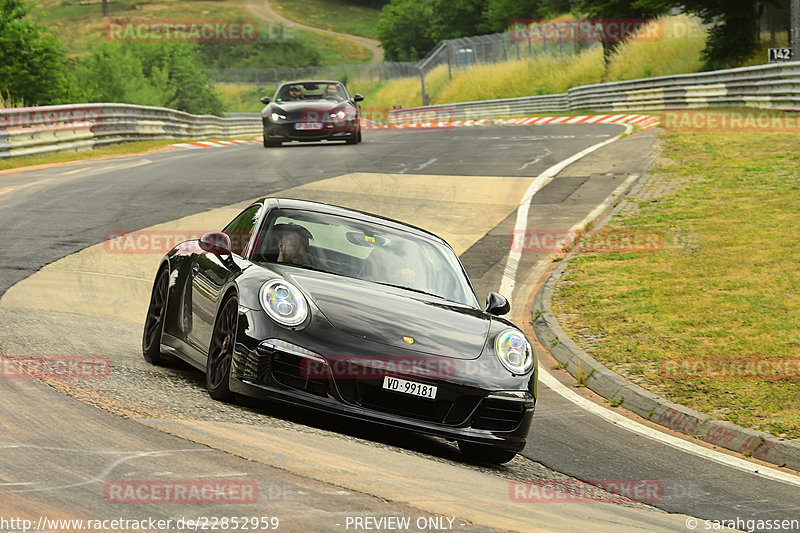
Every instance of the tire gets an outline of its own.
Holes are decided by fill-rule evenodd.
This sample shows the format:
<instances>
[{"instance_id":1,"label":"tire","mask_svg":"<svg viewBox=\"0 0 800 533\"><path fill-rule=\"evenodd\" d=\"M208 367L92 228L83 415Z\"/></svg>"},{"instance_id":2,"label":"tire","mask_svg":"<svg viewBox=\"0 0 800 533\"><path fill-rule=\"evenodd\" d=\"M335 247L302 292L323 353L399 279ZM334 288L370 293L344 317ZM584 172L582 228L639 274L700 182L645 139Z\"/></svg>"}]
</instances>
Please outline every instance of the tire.
<instances>
[{"instance_id":1,"label":"tire","mask_svg":"<svg viewBox=\"0 0 800 533\"><path fill-rule=\"evenodd\" d=\"M362 141L362 137L361 128L359 128L357 134L357 143L361 143Z\"/></svg>"},{"instance_id":2,"label":"tire","mask_svg":"<svg viewBox=\"0 0 800 533\"><path fill-rule=\"evenodd\" d=\"M165 314L168 294L169 272L167 268L162 268L159 272L154 283L143 330L142 347L144 359L149 363L155 365L162 365L169 359L161 353L160 347L165 317Z\"/></svg>"},{"instance_id":3,"label":"tire","mask_svg":"<svg viewBox=\"0 0 800 533\"><path fill-rule=\"evenodd\" d=\"M496 464L504 464L512 460L517 454L517 452L507 450L488 445L478 444L466 441L458 441L459 448L462 454L468 459L473 462Z\"/></svg>"},{"instance_id":4,"label":"tire","mask_svg":"<svg viewBox=\"0 0 800 533\"><path fill-rule=\"evenodd\" d=\"M265 148L274 147L279 147L283 144L282 143L281 141L274 141L268 140L268 136L266 131L264 131L263 134L263 145Z\"/></svg>"},{"instance_id":5,"label":"tire","mask_svg":"<svg viewBox=\"0 0 800 533\"><path fill-rule=\"evenodd\" d=\"M206 366L206 387L211 398L218 401L229 402L234 401L235 395L230 391L229 382L232 356L234 348L238 318L238 303L236 297L229 297L224 302L216 319Z\"/></svg>"},{"instance_id":6,"label":"tire","mask_svg":"<svg viewBox=\"0 0 800 533\"><path fill-rule=\"evenodd\" d=\"M346 140L346 144L353 145L358 143L359 142L358 137L358 133L354 132L350 134L350 135Z\"/></svg>"}]
</instances>

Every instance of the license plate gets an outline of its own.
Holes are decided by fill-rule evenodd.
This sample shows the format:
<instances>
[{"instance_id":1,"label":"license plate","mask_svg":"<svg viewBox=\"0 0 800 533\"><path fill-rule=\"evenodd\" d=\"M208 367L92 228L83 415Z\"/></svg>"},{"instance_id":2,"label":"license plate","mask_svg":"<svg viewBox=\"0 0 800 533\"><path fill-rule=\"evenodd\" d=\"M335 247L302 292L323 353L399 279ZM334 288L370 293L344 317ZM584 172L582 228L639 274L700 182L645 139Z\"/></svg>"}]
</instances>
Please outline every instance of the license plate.
<instances>
[{"instance_id":1,"label":"license plate","mask_svg":"<svg viewBox=\"0 0 800 533\"><path fill-rule=\"evenodd\" d=\"M387 390L416 396L428 399L436 399L437 387L403 379L386 376L385 375L383 383L383 389Z\"/></svg>"},{"instance_id":2,"label":"license plate","mask_svg":"<svg viewBox=\"0 0 800 533\"><path fill-rule=\"evenodd\" d=\"M295 130L320 130L323 128L323 124L320 122L308 122L304 123L295 123Z\"/></svg>"}]
</instances>

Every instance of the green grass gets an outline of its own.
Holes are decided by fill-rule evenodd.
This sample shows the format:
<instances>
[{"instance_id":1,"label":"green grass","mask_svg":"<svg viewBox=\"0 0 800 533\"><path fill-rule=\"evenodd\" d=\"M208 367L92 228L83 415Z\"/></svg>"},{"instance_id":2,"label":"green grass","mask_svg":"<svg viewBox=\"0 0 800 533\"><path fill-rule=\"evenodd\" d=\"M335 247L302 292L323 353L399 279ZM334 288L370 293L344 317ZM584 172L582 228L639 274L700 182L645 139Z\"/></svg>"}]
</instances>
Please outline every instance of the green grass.
<instances>
[{"instance_id":1,"label":"green grass","mask_svg":"<svg viewBox=\"0 0 800 533\"><path fill-rule=\"evenodd\" d=\"M102 18L101 3L82 4L77 0L40 0L34 12L62 41L72 56L80 56L90 51L95 44L106 38L106 20ZM223 2L211 0L158 0L152 3L121 0L109 3L109 19L190 21L195 20L257 20L249 10L238 2ZM286 28L282 31L286 37L292 37L314 46L321 54L320 65L337 64L368 63L372 56L369 50L342 37L323 35L313 32ZM253 64L251 68L265 68L271 65Z\"/></svg>"},{"instance_id":2,"label":"green grass","mask_svg":"<svg viewBox=\"0 0 800 533\"><path fill-rule=\"evenodd\" d=\"M294 33L303 41L317 49L321 56L320 65L345 65L367 63L372 59L372 53L365 47L361 46L346 38L333 35L326 35L310 31L291 29L285 31ZM257 68L263 68L262 65Z\"/></svg>"},{"instance_id":3,"label":"green grass","mask_svg":"<svg viewBox=\"0 0 800 533\"><path fill-rule=\"evenodd\" d=\"M264 96L272 97L277 87L271 86L263 86L259 87L252 85L224 84L217 84L216 89L225 106L225 109L237 112L246 112L255 113L259 112L264 108L264 104L260 103L260 98Z\"/></svg>"},{"instance_id":4,"label":"green grass","mask_svg":"<svg viewBox=\"0 0 800 533\"><path fill-rule=\"evenodd\" d=\"M276 12L289 19L311 26L369 38L377 39L376 26L380 16L380 9L365 7L346 0L272 0L271 4Z\"/></svg>"},{"instance_id":5,"label":"green grass","mask_svg":"<svg viewBox=\"0 0 800 533\"><path fill-rule=\"evenodd\" d=\"M639 40L634 39L620 45L612 56L604 81L614 81L697 72L704 66L701 54L706 44L706 35L699 20L685 15L664 17L651 25L659 25L664 33L662 39L657 41Z\"/></svg>"},{"instance_id":6,"label":"green grass","mask_svg":"<svg viewBox=\"0 0 800 533\"><path fill-rule=\"evenodd\" d=\"M767 361L771 363L800 360L800 234L796 231L800 209L800 166L797 159L800 137L796 128L792 131L667 131L664 138L666 160L655 168L652 180L662 188L662 195L632 200L640 209L612 219L611 228L656 230L665 234L666 246L660 253L582 254L571 263L554 299L554 312L561 317L572 316L563 326L580 340L580 331L602 332L588 352L611 368L669 399L724 420L795 439L800 437L800 375L785 374L761 379L701 372L696 375L664 376L664 364L688 361Z\"/></svg>"},{"instance_id":7,"label":"green grass","mask_svg":"<svg viewBox=\"0 0 800 533\"><path fill-rule=\"evenodd\" d=\"M479 100L563 93L573 87L626 79L696 72L703 66L699 55L705 45L705 34L697 20L684 16L661 18L665 36L658 42L636 41L622 44L613 56L606 70L601 48L597 47L563 59L557 56L542 56L493 64L480 64L467 69L453 70L451 81L446 66L439 66L425 76L426 88L431 104L443 104ZM394 105L419 106L422 102L419 77L415 77L379 82L367 80L351 80L351 86L368 97L365 105L379 108L390 108Z\"/></svg>"},{"instance_id":8,"label":"green grass","mask_svg":"<svg viewBox=\"0 0 800 533\"><path fill-rule=\"evenodd\" d=\"M78 0L39 0L33 14L42 15L41 21L52 29L73 55L82 55L91 49L92 43L103 40L106 36L105 22L100 2L82 5ZM109 1L109 19L180 20L254 20L252 14L245 8L233 2L219 2L211 0L159 0L155 3L136 2L132 0Z\"/></svg>"}]
</instances>

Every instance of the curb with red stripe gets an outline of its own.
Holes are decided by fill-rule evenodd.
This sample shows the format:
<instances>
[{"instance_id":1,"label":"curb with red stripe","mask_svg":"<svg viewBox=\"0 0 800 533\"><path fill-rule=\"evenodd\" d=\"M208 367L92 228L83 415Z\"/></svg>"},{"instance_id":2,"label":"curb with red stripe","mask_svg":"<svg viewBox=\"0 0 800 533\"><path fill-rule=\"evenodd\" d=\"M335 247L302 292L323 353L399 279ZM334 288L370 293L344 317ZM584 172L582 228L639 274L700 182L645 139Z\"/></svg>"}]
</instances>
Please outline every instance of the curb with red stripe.
<instances>
[{"instance_id":1,"label":"curb with red stripe","mask_svg":"<svg viewBox=\"0 0 800 533\"><path fill-rule=\"evenodd\" d=\"M176 148L195 149L225 146L239 144L251 144L260 142L260 139L252 140L240 140L211 141L196 141L169 145Z\"/></svg>"},{"instance_id":2,"label":"curb with red stripe","mask_svg":"<svg viewBox=\"0 0 800 533\"><path fill-rule=\"evenodd\" d=\"M528 117L504 119L487 119L403 124L383 124L362 118L361 123L362 129L369 130L383 129L442 128L465 127L491 125L542 125L565 124L632 124L640 127L640 131L651 129L659 124L660 117L647 115L595 115L548 117ZM260 143L263 139L259 137L254 140L197 141L170 145L176 148L195 149L244 144Z\"/></svg>"},{"instance_id":3,"label":"curb with red stripe","mask_svg":"<svg viewBox=\"0 0 800 533\"><path fill-rule=\"evenodd\" d=\"M625 123L639 126L643 130L651 129L659 124L660 117L648 115L637 115L626 114L622 115L594 115L547 117L528 117L505 119L488 119L422 123L400 124L383 124L362 119L362 129L396 129L419 128L446 128L491 125L532 125L614 123L621 124Z\"/></svg>"}]
</instances>

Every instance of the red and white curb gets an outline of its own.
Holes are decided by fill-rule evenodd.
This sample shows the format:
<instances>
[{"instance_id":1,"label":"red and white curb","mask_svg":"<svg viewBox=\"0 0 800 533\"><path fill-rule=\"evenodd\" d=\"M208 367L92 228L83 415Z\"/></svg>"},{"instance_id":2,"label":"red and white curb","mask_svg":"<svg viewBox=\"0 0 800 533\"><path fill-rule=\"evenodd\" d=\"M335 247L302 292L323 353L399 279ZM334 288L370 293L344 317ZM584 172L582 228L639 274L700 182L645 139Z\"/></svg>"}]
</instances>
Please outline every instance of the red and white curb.
<instances>
[{"instance_id":1,"label":"red and white curb","mask_svg":"<svg viewBox=\"0 0 800 533\"><path fill-rule=\"evenodd\" d=\"M260 142L260 138L255 140L236 140L214 141L197 141L174 144L170 145L173 147L187 149L198 149L224 146L242 144L251 144Z\"/></svg>"},{"instance_id":2,"label":"red and white curb","mask_svg":"<svg viewBox=\"0 0 800 533\"><path fill-rule=\"evenodd\" d=\"M361 128L367 130L387 129L440 128L448 128L493 125L526 125L530 126L541 125L570 124L631 124L639 127L641 132L656 127L659 123L661 117L646 115L628 115L600 115L545 117L528 117L504 119L486 119L436 122L401 124L384 124L368 119L361 119ZM184 149L198 149L233 145L261 143L261 136L253 140L196 141L173 144L172 147Z\"/></svg>"},{"instance_id":3,"label":"red and white curb","mask_svg":"<svg viewBox=\"0 0 800 533\"><path fill-rule=\"evenodd\" d=\"M492 125L538 125L610 123L621 124L625 123L639 126L642 130L651 129L659 124L660 117L647 115L598 115L546 117L528 117L505 119L487 119L403 124L380 124L373 121L366 121L362 119L362 129L398 129L421 128L447 128Z\"/></svg>"}]
</instances>

